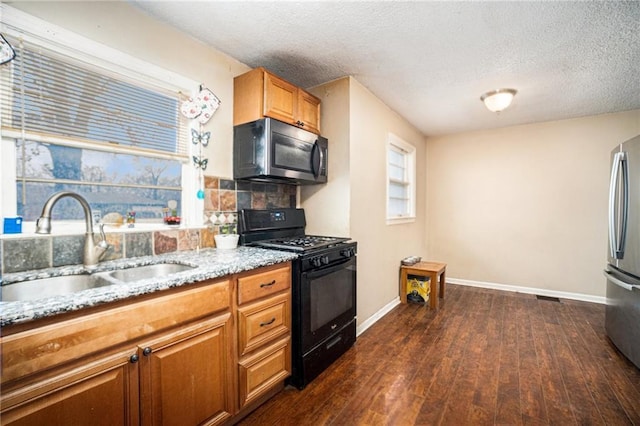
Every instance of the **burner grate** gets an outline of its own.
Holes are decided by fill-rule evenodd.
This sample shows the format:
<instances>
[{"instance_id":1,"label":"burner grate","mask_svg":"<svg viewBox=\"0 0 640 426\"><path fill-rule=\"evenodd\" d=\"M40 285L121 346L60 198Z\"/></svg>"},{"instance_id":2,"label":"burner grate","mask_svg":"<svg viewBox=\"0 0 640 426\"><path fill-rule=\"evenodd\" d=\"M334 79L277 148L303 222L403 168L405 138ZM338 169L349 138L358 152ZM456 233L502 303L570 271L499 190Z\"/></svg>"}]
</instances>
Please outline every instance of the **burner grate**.
<instances>
[{"instance_id":1,"label":"burner grate","mask_svg":"<svg viewBox=\"0 0 640 426\"><path fill-rule=\"evenodd\" d=\"M316 246L320 244L328 243L337 242L341 241L341 239L333 237L306 236L306 237L288 239L286 240L279 240L274 242L283 244L288 246L305 247L312 247Z\"/></svg>"},{"instance_id":2,"label":"burner grate","mask_svg":"<svg viewBox=\"0 0 640 426\"><path fill-rule=\"evenodd\" d=\"M275 239L255 242L258 245L273 248L278 248L286 250L302 251L306 251L329 246L337 244L347 240L349 238L317 236L299 236L287 238Z\"/></svg>"}]
</instances>

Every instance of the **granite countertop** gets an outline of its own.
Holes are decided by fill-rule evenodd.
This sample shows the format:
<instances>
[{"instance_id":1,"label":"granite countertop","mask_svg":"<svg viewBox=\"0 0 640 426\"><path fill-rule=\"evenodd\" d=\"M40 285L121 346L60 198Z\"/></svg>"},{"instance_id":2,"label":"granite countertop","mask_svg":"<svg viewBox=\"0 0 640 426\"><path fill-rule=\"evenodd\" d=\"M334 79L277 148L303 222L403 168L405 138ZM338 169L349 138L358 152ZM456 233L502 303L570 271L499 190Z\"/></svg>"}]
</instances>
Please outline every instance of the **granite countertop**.
<instances>
[{"instance_id":1,"label":"granite countertop","mask_svg":"<svg viewBox=\"0 0 640 426\"><path fill-rule=\"evenodd\" d=\"M25 301L0 301L0 327L6 326L77 310L105 303L112 302L205 280L251 270L261 267L289 261L298 257L296 253L241 246L236 249L230 250L204 249L198 252L194 251L182 252L109 261L100 263L94 273L162 263L179 263L195 267L189 270L162 277L149 278L127 283L122 282L112 285L84 290L76 293ZM2 277L2 285L28 280L57 276L81 274L85 270L81 264L70 266L7 274Z\"/></svg>"}]
</instances>

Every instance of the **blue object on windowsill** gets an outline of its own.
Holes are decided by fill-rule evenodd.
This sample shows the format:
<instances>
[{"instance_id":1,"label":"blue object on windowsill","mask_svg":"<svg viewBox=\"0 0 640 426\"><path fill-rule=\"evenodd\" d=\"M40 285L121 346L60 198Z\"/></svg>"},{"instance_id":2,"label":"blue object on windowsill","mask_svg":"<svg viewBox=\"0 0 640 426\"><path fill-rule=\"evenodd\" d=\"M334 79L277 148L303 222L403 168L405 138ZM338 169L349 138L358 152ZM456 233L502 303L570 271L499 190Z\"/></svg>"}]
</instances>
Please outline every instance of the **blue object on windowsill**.
<instances>
[{"instance_id":1,"label":"blue object on windowsill","mask_svg":"<svg viewBox=\"0 0 640 426\"><path fill-rule=\"evenodd\" d=\"M22 232L22 217L15 217L11 218L4 218L4 222L3 231L4 234L17 234Z\"/></svg>"}]
</instances>

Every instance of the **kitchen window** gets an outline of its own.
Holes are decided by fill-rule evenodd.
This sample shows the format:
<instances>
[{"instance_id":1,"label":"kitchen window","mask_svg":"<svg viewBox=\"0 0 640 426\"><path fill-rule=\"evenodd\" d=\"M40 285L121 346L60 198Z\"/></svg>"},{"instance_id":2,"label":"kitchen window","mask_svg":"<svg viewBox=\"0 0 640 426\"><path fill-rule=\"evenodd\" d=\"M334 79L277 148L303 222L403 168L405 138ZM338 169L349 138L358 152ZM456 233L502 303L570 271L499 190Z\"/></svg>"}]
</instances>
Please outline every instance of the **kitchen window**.
<instances>
[{"instance_id":1,"label":"kitchen window","mask_svg":"<svg viewBox=\"0 0 640 426\"><path fill-rule=\"evenodd\" d=\"M2 23L2 32L16 50L16 59L0 68L2 144L2 191L1 212L4 217L19 215L26 221L34 221L39 215L46 199L54 192L68 190L81 194L88 200L94 214L117 213L124 216L131 211L136 211L136 221L162 224L163 210L171 199L177 201L178 210L188 223L198 218L196 197L182 197L183 193L196 193L197 177L190 162L189 123L179 112L181 100L196 87L195 83L57 28L49 32L59 39L51 41L38 34L41 30L31 22L36 20L12 9L6 8L20 25ZM84 217L80 205L72 199L61 199L54 210L56 220L81 221ZM126 68L120 64L133 65Z\"/></svg>"},{"instance_id":2,"label":"kitchen window","mask_svg":"<svg viewBox=\"0 0 640 426\"><path fill-rule=\"evenodd\" d=\"M397 224L415 221L416 175L415 165L416 163L415 156L416 157L415 147L401 139L395 135L390 133L388 136L387 147L387 224Z\"/></svg>"}]
</instances>

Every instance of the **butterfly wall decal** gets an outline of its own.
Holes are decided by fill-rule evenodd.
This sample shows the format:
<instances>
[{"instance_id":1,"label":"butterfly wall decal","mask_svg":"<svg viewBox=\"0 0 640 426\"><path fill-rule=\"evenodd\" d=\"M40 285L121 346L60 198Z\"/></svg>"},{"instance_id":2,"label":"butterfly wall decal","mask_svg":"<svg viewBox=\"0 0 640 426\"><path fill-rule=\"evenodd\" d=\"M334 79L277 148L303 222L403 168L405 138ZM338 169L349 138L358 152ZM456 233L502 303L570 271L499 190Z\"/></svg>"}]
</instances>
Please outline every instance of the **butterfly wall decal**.
<instances>
[{"instance_id":1,"label":"butterfly wall decal","mask_svg":"<svg viewBox=\"0 0 640 426\"><path fill-rule=\"evenodd\" d=\"M201 143L205 148L208 144L210 139L211 133L209 132L205 132L201 133L194 129L191 129L192 139L193 144L196 144Z\"/></svg>"},{"instance_id":2,"label":"butterfly wall decal","mask_svg":"<svg viewBox=\"0 0 640 426\"><path fill-rule=\"evenodd\" d=\"M206 170L208 160L209 159L196 156L193 156L193 158L194 166L203 170Z\"/></svg>"}]
</instances>

